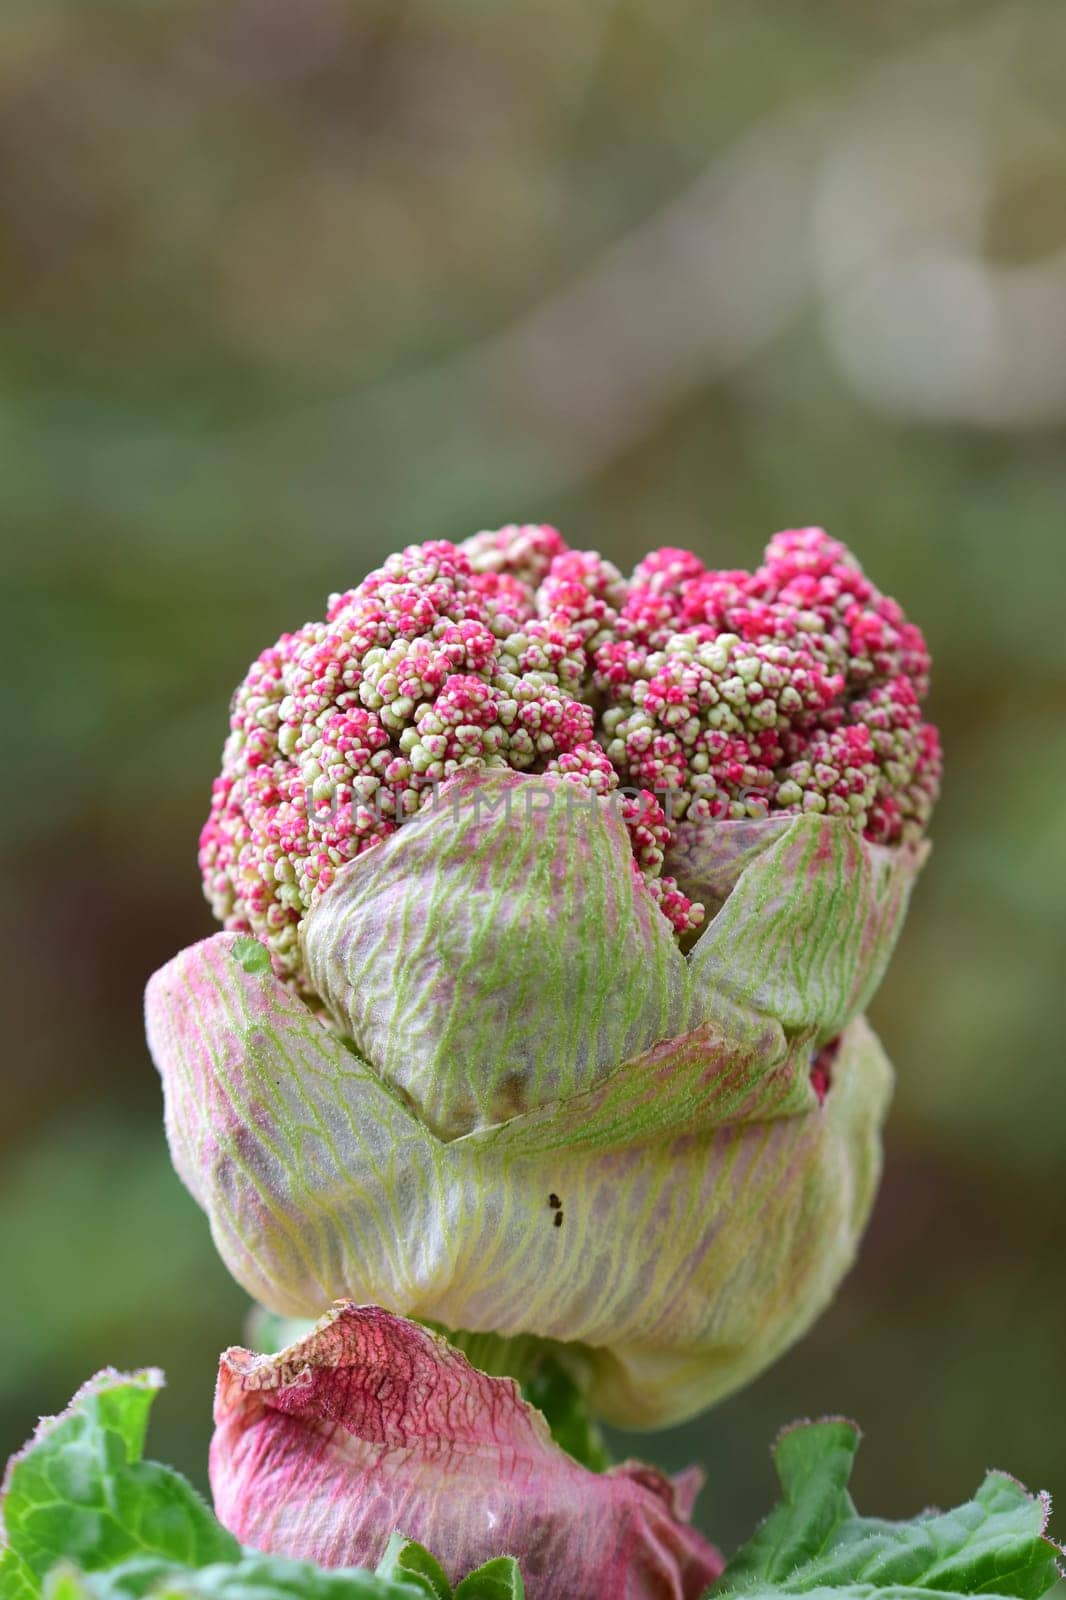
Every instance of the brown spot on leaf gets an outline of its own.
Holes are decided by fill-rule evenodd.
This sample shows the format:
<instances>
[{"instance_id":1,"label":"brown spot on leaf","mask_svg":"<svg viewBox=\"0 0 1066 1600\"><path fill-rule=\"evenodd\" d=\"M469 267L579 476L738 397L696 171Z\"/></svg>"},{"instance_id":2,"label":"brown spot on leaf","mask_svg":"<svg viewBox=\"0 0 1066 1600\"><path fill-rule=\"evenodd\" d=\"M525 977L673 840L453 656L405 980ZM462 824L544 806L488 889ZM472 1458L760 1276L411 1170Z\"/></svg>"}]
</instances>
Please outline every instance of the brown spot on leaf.
<instances>
[{"instance_id":1,"label":"brown spot on leaf","mask_svg":"<svg viewBox=\"0 0 1066 1600\"><path fill-rule=\"evenodd\" d=\"M525 1073L518 1071L507 1074L502 1078L496 1091L494 1109L497 1115L507 1117L520 1115L528 1110L528 1086Z\"/></svg>"}]
</instances>

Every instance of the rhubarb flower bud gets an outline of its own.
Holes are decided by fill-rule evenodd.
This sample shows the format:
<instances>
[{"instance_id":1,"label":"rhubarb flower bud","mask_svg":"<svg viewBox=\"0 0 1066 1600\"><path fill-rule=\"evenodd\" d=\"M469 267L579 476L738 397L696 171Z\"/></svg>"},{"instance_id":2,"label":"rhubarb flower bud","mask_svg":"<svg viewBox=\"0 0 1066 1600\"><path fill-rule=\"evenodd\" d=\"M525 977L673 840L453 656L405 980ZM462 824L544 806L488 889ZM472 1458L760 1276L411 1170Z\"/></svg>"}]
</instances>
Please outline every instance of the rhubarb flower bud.
<instances>
[{"instance_id":1,"label":"rhubarb flower bud","mask_svg":"<svg viewBox=\"0 0 1066 1600\"><path fill-rule=\"evenodd\" d=\"M599 1475L579 1465L553 1442L543 1416L523 1401L513 1380L485 1376L437 1335L376 1308L340 1304L306 1338L274 1357L232 1348L221 1357L209 1469L217 1516L239 1540L269 1554L311 1560L328 1567L377 1565L393 1528L431 1548L453 1583L469 1569L506 1553L519 1558L527 1600L651 1600L655 1596L697 1600L723 1569L719 1552L687 1524L702 1475L695 1468L673 1481L650 1467L632 1461Z\"/></svg>"},{"instance_id":2,"label":"rhubarb flower bud","mask_svg":"<svg viewBox=\"0 0 1066 1600\"><path fill-rule=\"evenodd\" d=\"M230 930L181 953L148 985L148 1039L163 1079L170 1150L235 1278L275 1313L310 1317L341 1296L464 1332L544 1340L584 1385L590 1407L617 1423L654 1426L690 1415L759 1372L810 1325L849 1266L875 1190L890 1069L862 1014L884 971L926 848L921 836L939 771L935 737L917 712L929 665L919 633L820 529L779 536L756 574L710 574L683 552L650 556L627 585L600 557L566 550L553 530L525 528L409 550L330 606L330 620L279 642L243 684L202 854L210 891ZM316 809L331 784L344 796L320 827Z\"/></svg>"}]
</instances>

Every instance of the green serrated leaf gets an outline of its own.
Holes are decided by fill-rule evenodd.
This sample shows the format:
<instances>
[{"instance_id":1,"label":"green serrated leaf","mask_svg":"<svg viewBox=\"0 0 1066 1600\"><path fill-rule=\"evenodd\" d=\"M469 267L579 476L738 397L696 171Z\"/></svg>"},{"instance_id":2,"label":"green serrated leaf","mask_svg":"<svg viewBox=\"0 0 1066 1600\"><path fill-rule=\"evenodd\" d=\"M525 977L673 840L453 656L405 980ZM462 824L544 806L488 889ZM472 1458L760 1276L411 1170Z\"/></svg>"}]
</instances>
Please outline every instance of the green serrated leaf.
<instances>
[{"instance_id":1,"label":"green serrated leaf","mask_svg":"<svg viewBox=\"0 0 1066 1600\"><path fill-rule=\"evenodd\" d=\"M175 1471L141 1458L150 1407L164 1380L159 1372L147 1371L133 1374L101 1373L82 1389L63 1414L43 1421L27 1448L8 1465L3 1502L3 1519L9 1545L37 1582L62 1558L86 1572L106 1568L137 1554L158 1555L176 1564L194 1566L238 1557L240 1548L188 1482Z\"/></svg>"},{"instance_id":2,"label":"green serrated leaf","mask_svg":"<svg viewBox=\"0 0 1066 1600\"><path fill-rule=\"evenodd\" d=\"M44 1600L423 1600L427 1591L421 1583L410 1578L380 1576L363 1569L324 1569L312 1563L248 1553L235 1563L214 1564L200 1569L181 1568L156 1560L137 1559L106 1571L85 1575L65 1566L46 1581Z\"/></svg>"},{"instance_id":3,"label":"green serrated leaf","mask_svg":"<svg viewBox=\"0 0 1066 1600\"><path fill-rule=\"evenodd\" d=\"M525 1592L517 1560L510 1557L500 1557L487 1562L466 1577L456 1588L454 1600L524 1600Z\"/></svg>"},{"instance_id":4,"label":"green serrated leaf","mask_svg":"<svg viewBox=\"0 0 1066 1600\"><path fill-rule=\"evenodd\" d=\"M738 1552L713 1590L714 1595L777 1596L832 1596L834 1600L890 1600L926 1596L996 1596L1008 1600L1038 1600L1059 1578L1055 1547L1045 1538L1048 1504L1002 1473L989 1473L971 1501L947 1513L927 1512L902 1523L858 1516L846 1489L860 1435L854 1424L833 1420L793 1427L780 1437L773 1453L784 1496L751 1541Z\"/></svg>"},{"instance_id":5,"label":"green serrated leaf","mask_svg":"<svg viewBox=\"0 0 1066 1600\"><path fill-rule=\"evenodd\" d=\"M376 1570L376 1575L385 1578L417 1579L424 1592L436 1600L452 1600L452 1590L444 1570L426 1548L397 1531L391 1535L384 1554Z\"/></svg>"},{"instance_id":6,"label":"green serrated leaf","mask_svg":"<svg viewBox=\"0 0 1066 1600\"><path fill-rule=\"evenodd\" d=\"M779 1436L772 1453L784 1496L753 1537L735 1556L717 1586L744 1587L751 1578L768 1584L784 1581L822 1550L842 1521L855 1511L846 1489L861 1435L856 1425L843 1419L792 1428Z\"/></svg>"}]
</instances>

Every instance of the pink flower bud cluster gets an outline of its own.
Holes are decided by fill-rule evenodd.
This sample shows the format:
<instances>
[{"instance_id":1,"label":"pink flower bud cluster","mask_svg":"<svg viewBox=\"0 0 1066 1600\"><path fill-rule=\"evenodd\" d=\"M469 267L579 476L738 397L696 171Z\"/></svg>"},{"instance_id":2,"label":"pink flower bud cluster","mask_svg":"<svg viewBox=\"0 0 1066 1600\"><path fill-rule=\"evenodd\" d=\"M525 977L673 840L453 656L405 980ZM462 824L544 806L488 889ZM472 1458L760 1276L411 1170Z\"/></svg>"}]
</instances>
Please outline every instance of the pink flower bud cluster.
<instances>
[{"instance_id":1,"label":"pink flower bud cluster","mask_svg":"<svg viewBox=\"0 0 1066 1600\"><path fill-rule=\"evenodd\" d=\"M709 571L689 552L663 548L638 565L613 639L595 652L595 682L608 701L599 724L610 760L628 781L673 791L671 820L757 817L776 812L814 812L851 818L871 841L890 845L923 834L940 784L940 754L936 730L922 720L921 702L928 688L929 656L920 630L867 579L846 548L816 527L777 534L755 572Z\"/></svg>"},{"instance_id":2,"label":"pink flower bud cluster","mask_svg":"<svg viewBox=\"0 0 1066 1600\"><path fill-rule=\"evenodd\" d=\"M234 696L229 737L199 850L205 891L217 916L230 928L254 933L271 943L280 971L298 976L297 926L343 864L389 836L405 818L433 799L440 783L465 766L557 774L599 796L615 792L622 781L596 739L595 712L585 696L591 680L591 654L610 634L628 590L618 571L596 556L569 551L552 527L516 527L474 537L463 550L442 541L415 546L391 557L356 588L330 599L326 621L306 625L263 652ZM633 841L634 865L679 933L697 925L703 914L661 872L670 831L658 800L652 794L620 797L619 810Z\"/></svg>"},{"instance_id":3,"label":"pink flower bud cluster","mask_svg":"<svg viewBox=\"0 0 1066 1600\"><path fill-rule=\"evenodd\" d=\"M865 578L844 547L813 528L779 534L755 573L709 571L693 554L665 548L646 557L629 582L598 554L570 550L554 528L531 525L478 534L459 547L440 541L410 547L329 604L326 619L285 635L254 663L234 698L229 736L199 852L205 893L225 926L267 939L281 972L299 978L298 923L340 868L435 798L439 784L465 766L556 775L614 802L628 829L637 872L679 935L697 928L704 915L662 870L677 821L811 810L849 817L873 840L890 843L920 834L928 818L940 773L936 734L920 717L930 664L921 633Z\"/></svg>"}]
</instances>

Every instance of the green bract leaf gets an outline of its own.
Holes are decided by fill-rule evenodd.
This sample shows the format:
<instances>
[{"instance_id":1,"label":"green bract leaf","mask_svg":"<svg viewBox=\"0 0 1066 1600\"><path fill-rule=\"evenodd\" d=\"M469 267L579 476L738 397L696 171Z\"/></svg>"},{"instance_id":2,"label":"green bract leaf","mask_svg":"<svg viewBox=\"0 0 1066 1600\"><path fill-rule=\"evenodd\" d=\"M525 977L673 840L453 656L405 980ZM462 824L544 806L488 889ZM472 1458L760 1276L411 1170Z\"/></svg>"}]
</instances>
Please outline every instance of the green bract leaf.
<instances>
[{"instance_id":1,"label":"green bract leaf","mask_svg":"<svg viewBox=\"0 0 1066 1600\"><path fill-rule=\"evenodd\" d=\"M670 926L633 871L633 853L621 817L565 780L496 773L445 785L438 802L406 822L395 838L351 862L301 925L308 977L360 1054L415 1105L426 1127L448 1140L578 1095L657 1042L683 1032L688 972Z\"/></svg>"},{"instance_id":2,"label":"green bract leaf","mask_svg":"<svg viewBox=\"0 0 1066 1600\"><path fill-rule=\"evenodd\" d=\"M734 1557L711 1593L717 1596L832 1596L836 1600L917 1600L921 1596L995 1596L1010 1600L1037 1600L1058 1581L1057 1550L1045 1536L1050 1504L1045 1495L1033 1496L1005 1473L989 1472L971 1501L947 1513L928 1511L904 1523L859 1516L846 1490L860 1436L857 1426L841 1419L795 1426L781 1435L773 1453L784 1496L754 1537Z\"/></svg>"},{"instance_id":3,"label":"green bract leaf","mask_svg":"<svg viewBox=\"0 0 1066 1600\"><path fill-rule=\"evenodd\" d=\"M225 1263L254 1298L280 1316L312 1317L340 1297L468 1333L532 1336L565 1351L596 1415L624 1425L655 1426L690 1415L757 1374L812 1323L850 1264L875 1191L891 1069L859 1013L893 946L921 852L869 846L842 820L802 816L687 839L691 871L706 874L722 905L686 956L633 872L623 828L596 800L540 806L551 781L484 772L443 785L440 811L428 810L340 870L305 922L306 961L333 1015L334 1028L249 950L246 935L221 934L183 952L151 979L146 1006L149 1043L163 1079L171 1153L179 1173L207 1213ZM829 1044L833 1052L824 1104L811 1079L812 1060Z\"/></svg>"},{"instance_id":4,"label":"green bract leaf","mask_svg":"<svg viewBox=\"0 0 1066 1600\"><path fill-rule=\"evenodd\" d=\"M731 998L745 1015L754 1012L774 1018L789 1035L809 1028L816 1043L825 1043L864 1010L879 985L903 921L914 881L929 846L870 846L851 826L813 816L794 818L782 829L779 821L687 825L682 834L694 854L697 839L707 847L717 839L719 850L741 848L739 869L723 905L691 952L693 983L711 1009Z\"/></svg>"},{"instance_id":5,"label":"green bract leaf","mask_svg":"<svg viewBox=\"0 0 1066 1600\"><path fill-rule=\"evenodd\" d=\"M161 1373L151 1370L129 1375L105 1370L85 1385L62 1415L42 1420L30 1444L9 1463L4 1482L2 1512L8 1548L0 1572L5 1584L3 1600L19 1595L19 1584L40 1580L57 1559L66 1558L88 1571L109 1567L133 1555L150 1554L193 1566L237 1557L238 1542L222 1528L200 1496L177 1472L141 1459L149 1409L163 1382Z\"/></svg>"}]
</instances>

